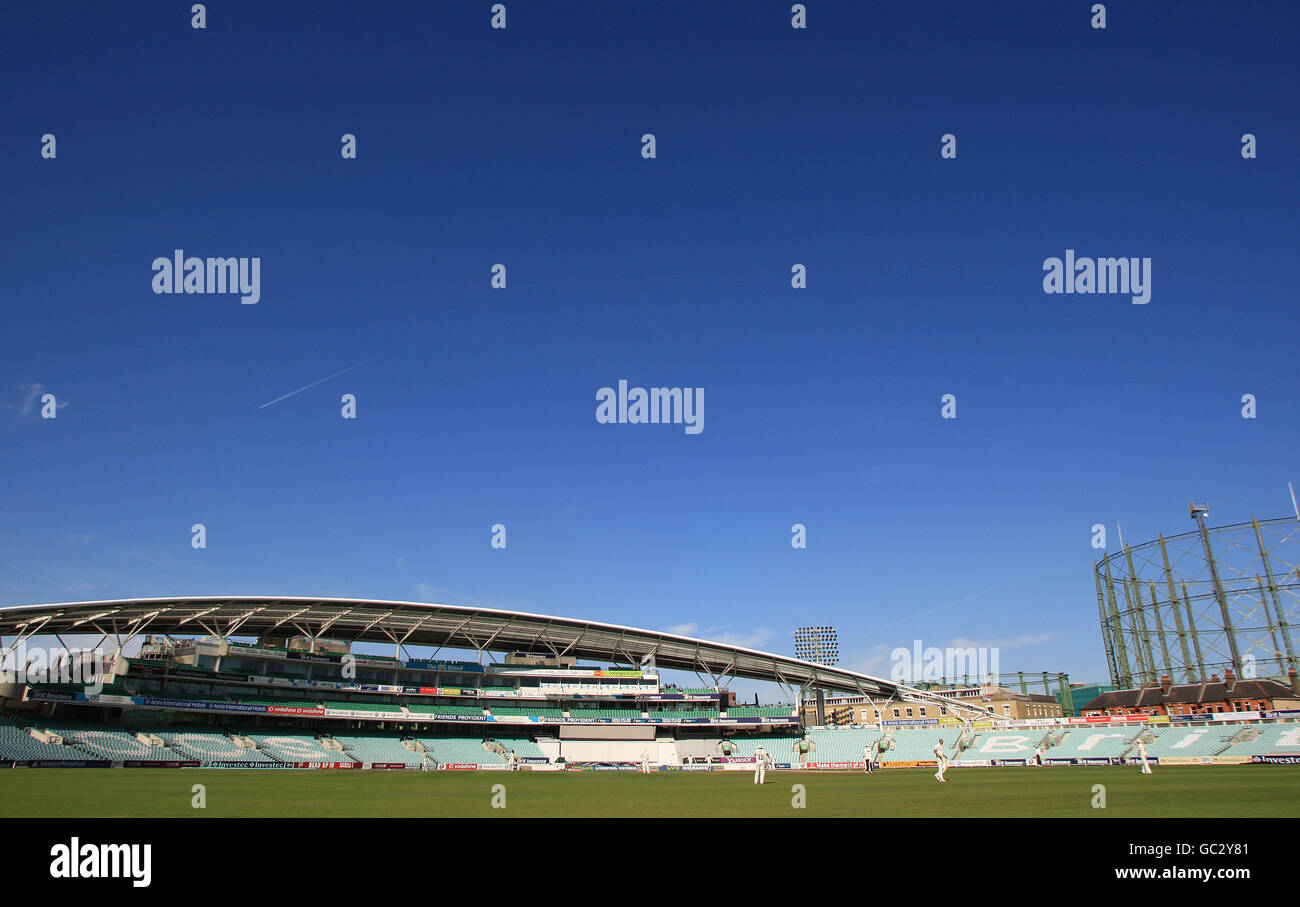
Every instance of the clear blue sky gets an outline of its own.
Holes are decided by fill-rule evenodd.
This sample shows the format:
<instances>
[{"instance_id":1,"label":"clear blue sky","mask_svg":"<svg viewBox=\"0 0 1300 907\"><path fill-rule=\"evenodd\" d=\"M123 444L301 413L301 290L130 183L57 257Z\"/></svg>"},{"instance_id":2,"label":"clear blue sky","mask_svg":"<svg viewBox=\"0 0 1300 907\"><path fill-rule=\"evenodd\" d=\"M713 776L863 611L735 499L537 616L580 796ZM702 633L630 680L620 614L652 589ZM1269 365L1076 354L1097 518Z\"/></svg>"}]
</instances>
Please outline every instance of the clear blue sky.
<instances>
[{"instance_id":1,"label":"clear blue sky","mask_svg":"<svg viewBox=\"0 0 1300 907\"><path fill-rule=\"evenodd\" d=\"M1189 528L1187 501L1209 500L1214 524L1290 512L1285 482L1298 479L1296 275L1300 70L1295 11L1289 3L1108 3L1108 29L1090 29L1087 2L865 4L809 0L809 29L789 28L789 2L508 2L508 29L493 31L483 3L209 3L207 30L190 29L188 4L9 4L0 19L0 156L6 201L0 212L0 600L6 604L172 594L319 594L486 604L691 632L788 653L795 625L836 624L845 663L885 674L890 647L963 641L1002 646L1001 667L1105 678L1091 567L1090 526L1120 521L1130 542ZM261 257L261 302L243 306L231 295L154 295L151 262L179 248L192 255ZM705 388L705 429L597 424L595 391L618 382ZM1152 300L1042 292L1044 258L1082 255L1152 258ZM56 420L41 420L32 397L50 391L63 403ZM353 365L353 370L266 408L264 403ZM958 419L940 420L940 396L957 395ZM358 419L340 419L341 394L357 395ZM489 268L507 264L508 289L491 290ZM792 264L808 266L808 289L790 288ZM958 159L940 159L942 134L956 134ZM790 547L792 523L807 525L808 549ZM191 549L191 524L206 524L208 548ZM357 159L340 158L342 134L357 135ZM1258 419L1240 418L1244 393L1258 397ZM1245 132L1258 136L1257 160L1239 154ZM496 522L508 527L505 551L488 544ZM57 159L40 158L43 134L56 135ZM657 159L640 156L645 132L657 135Z\"/></svg>"}]
</instances>

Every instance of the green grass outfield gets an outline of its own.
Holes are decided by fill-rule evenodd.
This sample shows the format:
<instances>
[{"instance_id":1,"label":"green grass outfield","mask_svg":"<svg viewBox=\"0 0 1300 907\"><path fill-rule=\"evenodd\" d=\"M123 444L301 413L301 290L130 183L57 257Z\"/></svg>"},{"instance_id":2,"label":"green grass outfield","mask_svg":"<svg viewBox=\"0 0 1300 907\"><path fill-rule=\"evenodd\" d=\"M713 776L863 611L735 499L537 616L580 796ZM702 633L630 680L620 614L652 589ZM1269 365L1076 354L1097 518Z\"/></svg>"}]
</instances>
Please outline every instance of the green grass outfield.
<instances>
[{"instance_id":1,"label":"green grass outfield","mask_svg":"<svg viewBox=\"0 0 1300 907\"><path fill-rule=\"evenodd\" d=\"M948 784L938 784L929 770L888 770L867 777L861 773L773 771L763 787L754 786L750 772L663 772L650 775L616 772L454 772L319 770L24 769L0 770L0 817L556 817L873 817L1300 817L1300 766L1161 766L1144 778L1136 767L950 768ZM492 808L493 785L506 785L506 808ZM191 806L195 783L206 788L206 809ZM806 808L792 808L793 784L806 789ZM1092 808L1096 784L1105 785L1106 808Z\"/></svg>"}]
</instances>

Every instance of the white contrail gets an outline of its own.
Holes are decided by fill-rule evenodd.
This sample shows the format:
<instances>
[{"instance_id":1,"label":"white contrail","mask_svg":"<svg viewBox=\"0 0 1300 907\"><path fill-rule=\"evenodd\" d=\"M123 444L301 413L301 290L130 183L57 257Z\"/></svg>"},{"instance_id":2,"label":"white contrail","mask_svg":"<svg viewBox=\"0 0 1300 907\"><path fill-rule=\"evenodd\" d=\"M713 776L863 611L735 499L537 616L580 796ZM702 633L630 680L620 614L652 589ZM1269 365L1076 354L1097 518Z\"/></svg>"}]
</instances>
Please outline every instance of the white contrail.
<instances>
[{"instance_id":1,"label":"white contrail","mask_svg":"<svg viewBox=\"0 0 1300 907\"><path fill-rule=\"evenodd\" d=\"M930 609L912 614L890 623L883 625L883 628L887 628L892 627L911 619L929 615L961 605L996 590L999 587L993 587L982 592L966 596L940 606Z\"/></svg>"},{"instance_id":2,"label":"white contrail","mask_svg":"<svg viewBox=\"0 0 1300 907\"><path fill-rule=\"evenodd\" d=\"M50 584L69 592L74 591L72 587L60 583L41 575L14 566L8 562L0 561L0 565L10 569Z\"/></svg>"},{"instance_id":3,"label":"white contrail","mask_svg":"<svg viewBox=\"0 0 1300 907\"><path fill-rule=\"evenodd\" d=\"M259 406L259 408L265 408L325 382L345 373L355 368L360 362L342 370L320 379Z\"/></svg>"}]
</instances>

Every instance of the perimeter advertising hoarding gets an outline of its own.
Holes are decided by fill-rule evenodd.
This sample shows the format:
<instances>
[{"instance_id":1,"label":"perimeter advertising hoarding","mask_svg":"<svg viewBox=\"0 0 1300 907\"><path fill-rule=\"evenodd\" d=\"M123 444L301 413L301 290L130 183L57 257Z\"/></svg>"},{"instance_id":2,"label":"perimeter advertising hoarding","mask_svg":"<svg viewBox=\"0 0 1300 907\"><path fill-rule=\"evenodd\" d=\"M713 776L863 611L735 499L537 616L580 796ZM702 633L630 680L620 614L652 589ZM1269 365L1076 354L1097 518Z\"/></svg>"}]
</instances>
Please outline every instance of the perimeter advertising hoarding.
<instances>
[{"instance_id":1,"label":"perimeter advertising hoarding","mask_svg":"<svg viewBox=\"0 0 1300 907\"><path fill-rule=\"evenodd\" d=\"M289 651L284 654L285 659L327 664L336 664L340 662L344 656L340 655L333 655L317 654Z\"/></svg>"},{"instance_id":2,"label":"perimeter advertising hoarding","mask_svg":"<svg viewBox=\"0 0 1300 907\"><path fill-rule=\"evenodd\" d=\"M402 713L390 711L385 712L359 709L338 709L327 706L323 713L324 717L335 718L355 718L377 720L387 720L406 719Z\"/></svg>"},{"instance_id":3,"label":"perimeter advertising hoarding","mask_svg":"<svg viewBox=\"0 0 1300 907\"><path fill-rule=\"evenodd\" d=\"M243 655L281 659L285 658L285 652L280 650L265 649L254 646L235 643L227 643L227 653L233 655Z\"/></svg>"},{"instance_id":4,"label":"perimeter advertising hoarding","mask_svg":"<svg viewBox=\"0 0 1300 907\"><path fill-rule=\"evenodd\" d=\"M1252 711L1248 712L1220 713L1214 713L1213 719L1217 721L1246 720L1258 720L1262 717L1262 713L1258 711Z\"/></svg>"},{"instance_id":5,"label":"perimeter advertising hoarding","mask_svg":"<svg viewBox=\"0 0 1300 907\"><path fill-rule=\"evenodd\" d=\"M488 720L481 712L474 714L434 715L421 715L417 714L412 716L413 719L424 721L441 721L446 720L483 722ZM504 720L497 717L496 721L500 722Z\"/></svg>"},{"instance_id":6,"label":"perimeter advertising hoarding","mask_svg":"<svg viewBox=\"0 0 1300 907\"><path fill-rule=\"evenodd\" d=\"M278 762L227 760L213 760L200 763L202 768L231 769L358 769L363 768L363 763L355 762Z\"/></svg>"},{"instance_id":7,"label":"perimeter advertising hoarding","mask_svg":"<svg viewBox=\"0 0 1300 907\"><path fill-rule=\"evenodd\" d=\"M326 710L323 706L315 707L283 706L265 706L266 712L270 714L281 714L298 715L318 717L325 717Z\"/></svg>"},{"instance_id":8,"label":"perimeter advertising hoarding","mask_svg":"<svg viewBox=\"0 0 1300 907\"><path fill-rule=\"evenodd\" d=\"M99 703L118 705L131 705L134 701L132 697L113 694L101 694L96 696L88 697L89 700Z\"/></svg>"},{"instance_id":9,"label":"perimeter advertising hoarding","mask_svg":"<svg viewBox=\"0 0 1300 907\"><path fill-rule=\"evenodd\" d=\"M483 666L475 663L431 660L409 660L404 665L409 668L439 671L452 671L462 673L484 673Z\"/></svg>"},{"instance_id":10,"label":"perimeter advertising hoarding","mask_svg":"<svg viewBox=\"0 0 1300 907\"><path fill-rule=\"evenodd\" d=\"M86 699L85 694L62 691L52 691L32 688L28 686L24 688L22 701L77 701Z\"/></svg>"},{"instance_id":11,"label":"perimeter advertising hoarding","mask_svg":"<svg viewBox=\"0 0 1300 907\"><path fill-rule=\"evenodd\" d=\"M206 711L221 711L260 714L265 714L268 707L261 705L256 705L228 702L221 702L201 700L182 700L147 697L132 697L132 702L137 705L159 708Z\"/></svg>"}]
</instances>

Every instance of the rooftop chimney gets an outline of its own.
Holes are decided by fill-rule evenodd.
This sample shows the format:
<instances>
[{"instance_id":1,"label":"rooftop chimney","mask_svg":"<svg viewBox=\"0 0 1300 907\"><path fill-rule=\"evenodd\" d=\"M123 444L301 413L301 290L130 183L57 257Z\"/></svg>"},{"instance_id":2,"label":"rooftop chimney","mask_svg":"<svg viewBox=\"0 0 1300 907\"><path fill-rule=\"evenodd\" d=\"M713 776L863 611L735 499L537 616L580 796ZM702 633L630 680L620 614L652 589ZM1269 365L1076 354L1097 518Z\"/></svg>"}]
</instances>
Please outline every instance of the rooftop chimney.
<instances>
[{"instance_id":1,"label":"rooftop chimney","mask_svg":"<svg viewBox=\"0 0 1300 907\"><path fill-rule=\"evenodd\" d=\"M1163 694L1167 696L1169 694L1172 687L1172 679L1169 675L1161 676L1160 688Z\"/></svg>"},{"instance_id":2,"label":"rooftop chimney","mask_svg":"<svg viewBox=\"0 0 1300 907\"><path fill-rule=\"evenodd\" d=\"M1225 683L1225 692L1231 692L1234 688L1236 679L1235 674L1231 668L1227 668L1224 673Z\"/></svg>"}]
</instances>

